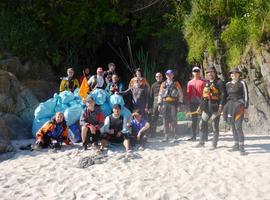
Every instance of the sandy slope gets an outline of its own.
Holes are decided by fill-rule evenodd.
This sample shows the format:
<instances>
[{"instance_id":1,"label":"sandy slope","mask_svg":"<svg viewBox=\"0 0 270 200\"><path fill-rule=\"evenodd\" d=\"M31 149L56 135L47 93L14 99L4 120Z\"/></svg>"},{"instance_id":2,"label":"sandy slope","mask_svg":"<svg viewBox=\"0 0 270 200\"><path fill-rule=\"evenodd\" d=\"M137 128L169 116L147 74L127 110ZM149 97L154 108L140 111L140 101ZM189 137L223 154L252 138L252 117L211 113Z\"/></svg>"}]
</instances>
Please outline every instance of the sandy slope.
<instances>
[{"instance_id":1,"label":"sandy slope","mask_svg":"<svg viewBox=\"0 0 270 200\"><path fill-rule=\"evenodd\" d=\"M178 144L160 143L155 139L151 139L148 150L136 151L128 163L123 161L123 153L116 151L108 151L108 162L93 165L85 169L76 168L79 158L93 154L91 150L84 152L75 147L66 147L56 153L19 151L13 158L0 163L0 199L106 199L207 199L211 200L228 199L248 199L252 200L263 199L270 199L270 136L248 136L246 142L248 156L240 156L238 152L232 153L227 151L233 144L230 133L222 133L218 150L210 151L210 142L202 149L193 148L196 143L184 141L185 137Z\"/></svg>"}]
</instances>

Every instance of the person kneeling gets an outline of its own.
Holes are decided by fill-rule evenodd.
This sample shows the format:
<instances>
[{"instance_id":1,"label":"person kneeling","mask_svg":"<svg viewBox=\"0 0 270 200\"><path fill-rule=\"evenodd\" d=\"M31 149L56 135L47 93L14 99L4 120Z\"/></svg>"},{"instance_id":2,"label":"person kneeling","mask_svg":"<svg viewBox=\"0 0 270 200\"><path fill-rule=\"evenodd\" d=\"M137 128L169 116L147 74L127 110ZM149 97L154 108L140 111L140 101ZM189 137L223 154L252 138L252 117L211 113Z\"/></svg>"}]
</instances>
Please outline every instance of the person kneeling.
<instances>
[{"instance_id":1,"label":"person kneeling","mask_svg":"<svg viewBox=\"0 0 270 200\"><path fill-rule=\"evenodd\" d=\"M87 107L81 114L80 121L81 129L81 133L83 145L84 149L87 150L87 146L89 142L95 145L95 147L98 147L98 143L100 138L100 128L103 126L104 122L104 115L99 107L96 107L95 104L94 100L90 97L89 96L86 100L86 103Z\"/></svg>"},{"instance_id":2,"label":"person kneeling","mask_svg":"<svg viewBox=\"0 0 270 200\"><path fill-rule=\"evenodd\" d=\"M109 116L105 118L104 126L101 128L101 132L102 136L101 145L102 149L103 149L107 146L108 142L115 143L123 143L124 146L127 153L130 149L130 142L128 130L127 125L127 118L121 116L121 105L117 104L116 103L113 107L113 113Z\"/></svg>"},{"instance_id":3,"label":"person kneeling","mask_svg":"<svg viewBox=\"0 0 270 200\"><path fill-rule=\"evenodd\" d=\"M57 112L52 119L43 125L38 131L36 135L36 141L33 150L38 150L38 149L50 147L55 148L61 148L62 142L66 143L64 144L69 144L68 134L68 130L65 119L64 118L64 114L60 112Z\"/></svg>"},{"instance_id":4,"label":"person kneeling","mask_svg":"<svg viewBox=\"0 0 270 200\"><path fill-rule=\"evenodd\" d=\"M132 113L133 118L131 121L130 125L131 127L132 133L130 138L132 147L133 147L137 144L141 145L140 146L139 149L144 149L146 144L147 140L146 134L150 127L150 124L143 118L141 113L140 110L136 109L138 110L134 110L133 115Z\"/></svg>"}]
</instances>

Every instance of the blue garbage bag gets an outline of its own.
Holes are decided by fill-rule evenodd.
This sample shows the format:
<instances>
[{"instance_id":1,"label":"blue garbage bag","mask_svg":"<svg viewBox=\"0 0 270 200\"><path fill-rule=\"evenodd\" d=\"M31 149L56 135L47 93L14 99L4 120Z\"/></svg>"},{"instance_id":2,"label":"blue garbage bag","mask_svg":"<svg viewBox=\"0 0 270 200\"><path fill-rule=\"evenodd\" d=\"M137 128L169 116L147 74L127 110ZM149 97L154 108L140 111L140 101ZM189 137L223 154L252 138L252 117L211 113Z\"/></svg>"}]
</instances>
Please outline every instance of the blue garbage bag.
<instances>
[{"instance_id":1,"label":"blue garbage bag","mask_svg":"<svg viewBox=\"0 0 270 200\"><path fill-rule=\"evenodd\" d=\"M67 104L71 101L75 99L73 98L75 98L73 93L70 91L64 91L60 93L59 96L61 98L61 102L64 104Z\"/></svg>"},{"instance_id":2,"label":"blue garbage bag","mask_svg":"<svg viewBox=\"0 0 270 200\"><path fill-rule=\"evenodd\" d=\"M69 126L73 124L79 120L80 118L81 113L83 109L81 106L82 105L74 105L66 109L64 113L65 119L67 123L68 127Z\"/></svg>"},{"instance_id":3,"label":"blue garbage bag","mask_svg":"<svg viewBox=\"0 0 270 200\"><path fill-rule=\"evenodd\" d=\"M109 116L112 112L112 110L109 103L107 102L106 102L100 106L102 111L103 112L105 117Z\"/></svg>"},{"instance_id":4,"label":"blue garbage bag","mask_svg":"<svg viewBox=\"0 0 270 200\"><path fill-rule=\"evenodd\" d=\"M47 118L39 119L35 118L33 121L32 128L32 133L33 137L36 137L36 134L39 129L47 122L52 118Z\"/></svg>"},{"instance_id":5,"label":"blue garbage bag","mask_svg":"<svg viewBox=\"0 0 270 200\"><path fill-rule=\"evenodd\" d=\"M116 104L119 104L123 107L125 103L124 104L124 100L122 96L117 94L113 94L115 95L111 95L110 99L110 103L111 107Z\"/></svg>"},{"instance_id":6,"label":"blue garbage bag","mask_svg":"<svg viewBox=\"0 0 270 200\"><path fill-rule=\"evenodd\" d=\"M46 118L50 118L54 115L55 111L56 103L57 103L57 99L56 98L52 98L46 101L47 102L40 103L38 107L35 110L34 114L35 118L40 119Z\"/></svg>"},{"instance_id":7,"label":"blue garbage bag","mask_svg":"<svg viewBox=\"0 0 270 200\"><path fill-rule=\"evenodd\" d=\"M130 118L132 113L131 112L129 109L124 106L122 106L121 111L121 115L127 118Z\"/></svg>"},{"instance_id":8,"label":"blue garbage bag","mask_svg":"<svg viewBox=\"0 0 270 200\"><path fill-rule=\"evenodd\" d=\"M64 104L57 104L55 108L55 114L56 112L60 112L64 113L64 112L68 107L68 105Z\"/></svg>"},{"instance_id":9,"label":"blue garbage bag","mask_svg":"<svg viewBox=\"0 0 270 200\"><path fill-rule=\"evenodd\" d=\"M101 105L105 103L107 98L107 94L108 95L105 90L101 89L95 89L92 93L92 97L97 105Z\"/></svg>"},{"instance_id":10,"label":"blue garbage bag","mask_svg":"<svg viewBox=\"0 0 270 200\"><path fill-rule=\"evenodd\" d=\"M73 143L78 143L82 141L81 137L81 133L80 126L79 127L78 123L76 123L69 126L69 134L68 134L71 141L75 142Z\"/></svg>"}]
</instances>

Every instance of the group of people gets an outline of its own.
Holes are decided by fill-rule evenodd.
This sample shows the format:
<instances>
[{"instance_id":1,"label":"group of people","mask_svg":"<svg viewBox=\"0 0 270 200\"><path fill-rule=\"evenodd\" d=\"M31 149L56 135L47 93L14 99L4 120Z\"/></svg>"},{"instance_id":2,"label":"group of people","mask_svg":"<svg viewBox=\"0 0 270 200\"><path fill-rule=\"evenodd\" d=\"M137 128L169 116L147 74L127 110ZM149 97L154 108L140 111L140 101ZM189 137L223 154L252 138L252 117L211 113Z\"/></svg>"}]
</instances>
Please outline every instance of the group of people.
<instances>
[{"instance_id":1,"label":"group of people","mask_svg":"<svg viewBox=\"0 0 270 200\"><path fill-rule=\"evenodd\" d=\"M110 143L122 143L128 153L136 144L140 144L140 148L145 148L148 134L154 135L157 131L157 123L159 116L162 116L164 128L162 142L170 141L172 142L176 141L177 112L179 112L184 102L184 96L182 88L179 82L174 79L175 72L169 68L165 73L166 80L163 79L163 75L160 71L155 74L156 81L150 86L143 73L140 68L136 69L134 77L130 81L126 90L117 73L115 63L109 63L108 70L104 72L102 67L98 67L95 75L90 76L90 69L86 68L82 76L77 80L74 76L74 71L71 67L67 71L67 77L63 78L60 85L60 92L66 90L73 91L79 87L85 77L90 89L90 93L85 101L85 109L81 114L80 121L82 142L85 150L91 145L101 152ZM208 121L211 120L213 133L212 149L216 149L218 144L219 134L219 124L221 114L232 127L233 136L235 143L231 151L240 151L240 155L245 155L244 138L242 127L245 112L248 107L248 92L247 87L244 81L240 79L242 72L237 68L233 69L229 72L231 80L225 84L218 76L215 67L210 67L205 70L206 78L201 78L201 70L197 65L192 68L193 78L188 82L187 87L185 102L188 106L192 119L192 136L189 140L195 142L199 134L199 144L195 147L204 147L206 141L208 141ZM62 113L56 113L52 120L43 125L37 134L36 145L42 148L52 145L56 147L60 147L62 142L69 143L66 123ZM121 115L121 105L117 104L113 105L112 114L105 118L103 113L91 96L91 92L97 89L103 89L110 95L116 94L125 96L130 94L132 101L131 106L128 108L133 111L131 117L127 118Z\"/></svg>"}]
</instances>

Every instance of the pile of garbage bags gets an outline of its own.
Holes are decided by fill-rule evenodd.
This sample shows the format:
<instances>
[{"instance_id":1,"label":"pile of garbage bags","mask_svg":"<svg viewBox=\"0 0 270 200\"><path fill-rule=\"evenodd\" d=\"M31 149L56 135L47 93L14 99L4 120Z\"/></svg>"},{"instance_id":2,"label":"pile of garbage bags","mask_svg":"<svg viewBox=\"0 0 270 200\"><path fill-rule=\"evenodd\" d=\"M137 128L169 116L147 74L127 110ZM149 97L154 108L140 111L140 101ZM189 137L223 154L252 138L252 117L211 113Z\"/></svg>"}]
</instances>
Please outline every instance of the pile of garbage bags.
<instances>
[{"instance_id":1,"label":"pile of garbage bags","mask_svg":"<svg viewBox=\"0 0 270 200\"><path fill-rule=\"evenodd\" d=\"M32 134L35 138L37 132L42 126L42 125L48 121L53 117L56 112L64 112L65 119L69 128L69 136L72 141L76 142L80 142L81 138L79 122L80 117L81 113L86 107L82 99L78 94L78 89L73 92L68 91L64 91L58 94L54 94L54 96L46 101L39 104L39 105L35 110L34 114L34 118L32 128ZM126 117L130 118L131 114L130 110L125 107L125 104L122 96L115 94L110 96L105 90L101 89L96 89L90 94L94 100L96 104L100 107L103 112L105 117L110 115L112 112L112 106L115 104L120 104L122 109L121 110L121 114Z\"/></svg>"}]
</instances>

